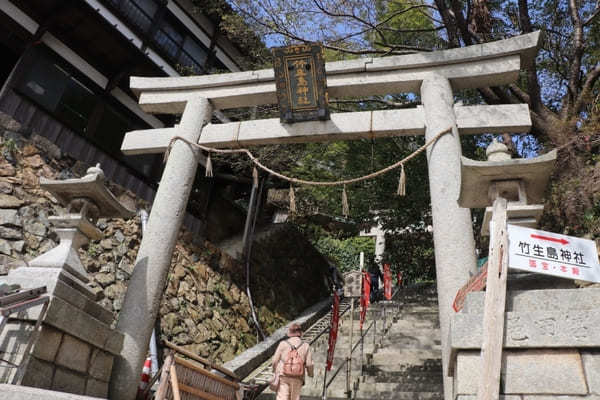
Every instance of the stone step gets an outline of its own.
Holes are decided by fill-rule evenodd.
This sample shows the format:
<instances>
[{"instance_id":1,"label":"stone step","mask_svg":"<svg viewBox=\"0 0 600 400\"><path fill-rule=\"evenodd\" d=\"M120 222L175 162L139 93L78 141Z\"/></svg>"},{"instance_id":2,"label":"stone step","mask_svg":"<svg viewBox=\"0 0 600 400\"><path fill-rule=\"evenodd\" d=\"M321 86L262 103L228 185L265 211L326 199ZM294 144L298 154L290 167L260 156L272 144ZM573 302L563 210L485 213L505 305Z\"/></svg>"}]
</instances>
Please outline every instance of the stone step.
<instances>
[{"instance_id":1,"label":"stone step","mask_svg":"<svg viewBox=\"0 0 600 400\"><path fill-rule=\"evenodd\" d=\"M442 369L441 361L438 357L437 359L424 359L420 364L406 363L403 360L395 364L381 365L375 365L367 366L365 370L370 370L374 373L379 371L384 372L405 374L416 373L441 373Z\"/></svg>"},{"instance_id":2,"label":"stone step","mask_svg":"<svg viewBox=\"0 0 600 400\"><path fill-rule=\"evenodd\" d=\"M442 370L420 371L412 371L410 368L405 371L392 372L388 372L375 368L366 367L364 370L364 374L362 382L369 383L394 383L399 384L422 383L428 383L441 384L442 380Z\"/></svg>"},{"instance_id":3,"label":"stone step","mask_svg":"<svg viewBox=\"0 0 600 400\"><path fill-rule=\"evenodd\" d=\"M443 400L440 332L437 299L433 291L421 288L412 292L402 293L393 304L386 304L384 317L384 304L380 302L370 305L363 327L368 328L376 320L376 337L373 329L367 332L363 347L363 364L361 370L360 347L353 353L352 368L352 387L358 389L352 396L358 400L388 399L393 400ZM307 381L303 388L301 398L308 400L321 398L327 347L326 337L313 345L313 359L315 363L315 376ZM349 345L350 327L350 319L347 313L340 323L333 366L333 370L344 364ZM327 393L327 399L346 399L345 366L329 387ZM359 309L354 313L353 334L353 344L360 337L359 322ZM267 390L258 399L275 399L274 393ZM333 372L328 372L328 380ZM385 321L385 336L383 333Z\"/></svg>"},{"instance_id":4,"label":"stone step","mask_svg":"<svg viewBox=\"0 0 600 400\"><path fill-rule=\"evenodd\" d=\"M419 350L409 349L395 350L387 348L383 348L373 355L373 365L379 366L386 365L385 366L402 364L423 365L427 360L434 359L441 359L441 351L433 350Z\"/></svg>"},{"instance_id":5,"label":"stone step","mask_svg":"<svg viewBox=\"0 0 600 400\"><path fill-rule=\"evenodd\" d=\"M439 337L439 326L435 323L428 321L411 321L403 320L392 324L387 330L387 335L396 333L407 334L412 333L418 335L432 336L433 335Z\"/></svg>"},{"instance_id":6,"label":"stone step","mask_svg":"<svg viewBox=\"0 0 600 400\"><path fill-rule=\"evenodd\" d=\"M434 382L436 381L425 383L415 382L393 383L382 382L370 383L368 382L360 383L356 396L358 398L363 398L380 399L382 398L397 399L395 393L410 392L416 392L437 393L439 396L442 392L442 387L441 376L439 382Z\"/></svg>"},{"instance_id":7,"label":"stone step","mask_svg":"<svg viewBox=\"0 0 600 400\"><path fill-rule=\"evenodd\" d=\"M435 393L441 395L441 383L437 385L430 385L428 388L426 384L417 385L408 383L407 384L385 383L359 383L357 387L356 398L375 399L385 398L394 399L403 399L402 395L395 397L394 393L406 393L408 392L412 394L423 393L431 394ZM330 386L327 391L327 398L344 398L346 389L345 382L342 378L338 384ZM320 397L322 392L322 383L321 385L310 387L304 386L301 395L302 399L314 397ZM416 390L410 388L422 388ZM266 395L273 392L265 392Z\"/></svg>"},{"instance_id":8,"label":"stone step","mask_svg":"<svg viewBox=\"0 0 600 400\"><path fill-rule=\"evenodd\" d=\"M367 393L359 390L356 394L354 398L356 400L371 400L375 399L380 400L443 400L443 394L440 392L420 392L398 391L397 390L391 391L384 391L382 390L375 393L371 392Z\"/></svg>"},{"instance_id":9,"label":"stone step","mask_svg":"<svg viewBox=\"0 0 600 400\"><path fill-rule=\"evenodd\" d=\"M443 400L443 395L437 392L388 392L378 393L374 396L362 397L362 393L359 391L355 400L375 400L373 399L382 400ZM332 392L328 391L327 400L346 400L347 398L344 392ZM301 394L301 400L322 400L321 393L309 395ZM275 394L271 392L267 393L263 393L256 399L261 400L275 400Z\"/></svg>"}]
</instances>

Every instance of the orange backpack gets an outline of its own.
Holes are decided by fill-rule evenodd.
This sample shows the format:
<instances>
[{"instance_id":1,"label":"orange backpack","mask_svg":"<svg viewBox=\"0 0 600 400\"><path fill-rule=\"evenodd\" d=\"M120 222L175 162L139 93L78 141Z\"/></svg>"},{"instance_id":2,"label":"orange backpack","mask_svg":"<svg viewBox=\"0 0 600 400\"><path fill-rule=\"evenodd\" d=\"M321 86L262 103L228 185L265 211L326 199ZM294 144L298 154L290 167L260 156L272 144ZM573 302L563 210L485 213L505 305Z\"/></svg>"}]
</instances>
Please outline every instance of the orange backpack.
<instances>
[{"instance_id":1,"label":"orange backpack","mask_svg":"<svg viewBox=\"0 0 600 400\"><path fill-rule=\"evenodd\" d=\"M284 363L283 368L282 375L289 377L295 377L300 378L304 376L304 367L305 367L303 358L299 355L298 349L305 343L302 343L297 347L286 341L287 344L290 345L291 349Z\"/></svg>"}]
</instances>

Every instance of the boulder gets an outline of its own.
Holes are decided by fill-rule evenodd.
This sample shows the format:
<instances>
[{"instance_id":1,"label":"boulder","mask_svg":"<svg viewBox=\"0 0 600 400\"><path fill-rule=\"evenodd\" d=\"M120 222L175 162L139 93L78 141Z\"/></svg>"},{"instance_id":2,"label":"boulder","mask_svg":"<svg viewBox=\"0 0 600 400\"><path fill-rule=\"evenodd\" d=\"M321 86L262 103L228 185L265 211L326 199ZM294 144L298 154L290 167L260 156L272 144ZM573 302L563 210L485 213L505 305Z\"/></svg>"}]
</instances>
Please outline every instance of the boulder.
<instances>
[{"instance_id":1,"label":"boulder","mask_svg":"<svg viewBox=\"0 0 600 400\"><path fill-rule=\"evenodd\" d=\"M0 208L3 209L7 209L5 208L11 209L18 208L24 205L24 201L14 196L6 194L1 194L0 192Z\"/></svg>"},{"instance_id":2,"label":"boulder","mask_svg":"<svg viewBox=\"0 0 600 400\"><path fill-rule=\"evenodd\" d=\"M23 238L23 234L21 230L17 228L8 227L4 226L0 226L0 238L5 239L9 239L18 240Z\"/></svg>"},{"instance_id":3,"label":"boulder","mask_svg":"<svg viewBox=\"0 0 600 400\"><path fill-rule=\"evenodd\" d=\"M13 209L0 209L0 225L10 225L19 227L23 226L17 210Z\"/></svg>"}]
</instances>

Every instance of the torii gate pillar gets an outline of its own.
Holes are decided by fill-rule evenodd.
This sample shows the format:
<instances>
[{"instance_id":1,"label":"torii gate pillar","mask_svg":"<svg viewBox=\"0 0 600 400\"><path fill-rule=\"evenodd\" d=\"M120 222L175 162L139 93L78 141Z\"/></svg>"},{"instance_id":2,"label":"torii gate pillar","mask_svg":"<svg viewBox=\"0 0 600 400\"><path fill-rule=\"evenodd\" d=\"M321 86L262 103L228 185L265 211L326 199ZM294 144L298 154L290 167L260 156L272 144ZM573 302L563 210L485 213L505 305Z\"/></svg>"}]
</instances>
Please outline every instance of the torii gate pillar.
<instances>
[{"instance_id":1,"label":"torii gate pillar","mask_svg":"<svg viewBox=\"0 0 600 400\"><path fill-rule=\"evenodd\" d=\"M452 126L452 134L444 135L432 146L427 149L428 167L432 209L434 248L435 254L439 313L442 343L442 360L449 358L450 344L444 338L448 338L453 298L470 274L476 272L476 261L475 246L470 209L459 207L457 201L460 188L460 164L461 148L454 109L453 93L449 80L440 76L433 76L423 81L421 88L421 98L425 113L426 127L425 140L429 140L445 128ZM443 362L444 374L444 395L446 400L451 400L453 396L453 378L446 373L447 362Z\"/></svg>"},{"instance_id":2,"label":"torii gate pillar","mask_svg":"<svg viewBox=\"0 0 600 400\"><path fill-rule=\"evenodd\" d=\"M157 315L174 248L185 214L189 197L198 165L197 151L182 141L175 141L172 146L151 211L147 227L135 263L134 273L129 281L127 293L125 297L121 316L118 320L117 330L124 334L123 352L115 361L109 389L109 399L114 400L130 400L135 398L142 364L146 356L148 345ZM192 142L197 142L203 128L210 120L212 113L212 107L206 98L199 97L188 101L177 129L178 135Z\"/></svg>"}]
</instances>

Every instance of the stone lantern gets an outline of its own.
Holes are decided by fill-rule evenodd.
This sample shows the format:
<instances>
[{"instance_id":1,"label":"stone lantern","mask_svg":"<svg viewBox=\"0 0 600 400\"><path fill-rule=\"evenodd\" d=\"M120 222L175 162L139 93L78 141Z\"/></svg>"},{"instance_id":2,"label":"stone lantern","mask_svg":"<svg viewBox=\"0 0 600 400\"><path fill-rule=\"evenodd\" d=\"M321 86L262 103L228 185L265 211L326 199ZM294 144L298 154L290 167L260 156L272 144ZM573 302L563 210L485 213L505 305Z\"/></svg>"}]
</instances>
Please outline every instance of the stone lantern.
<instances>
[{"instance_id":1,"label":"stone lantern","mask_svg":"<svg viewBox=\"0 0 600 400\"><path fill-rule=\"evenodd\" d=\"M7 276L0 279L0 283L16 284L25 289L45 286L51 298L46 314L42 316L42 328L35 340L31 354L21 368L20 377L16 382L15 370L0 364L0 383L19 383L23 385L106 398L114 357L120 354L123 343L123 335L111 328L114 318L112 311L106 309L97 303L100 292L95 292L87 285L89 277L78 255L78 248L90 240L100 240L103 233L94 225L99 217L116 218L132 217L136 214L121 205L104 184L104 173L98 166L87 169L87 174L82 178L62 180L40 179L40 186L48 191L66 207L66 213L48 218L60 239L59 245L29 262L29 266L11 270ZM40 307L35 307L19 314L16 319L10 321L0 336L0 341L8 346L0 349L12 364L19 364L23 358L23 350L31 332L30 328L40 315ZM5 343L2 338L4 334L12 338Z\"/></svg>"},{"instance_id":2,"label":"stone lantern","mask_svg":"<svg viewBox=\"0 0 600 400\"><path fill-rule=\"evenodd\" d=\"M490 242L483 316L483 329L481 341L480 364L481 371L477 387L477 399L499 399L501 369L502 365L508 267L508 243L507 222L530 226L536 223L543 210L542 200L545 189L556 158L556 150L545 155L529 159L511 159L506 146L494 140L487 149L488 161L475 161L461 156L461 188L458 202L461 207L470 208L486 207L486 221L484 225L489 225Z\"/></svg>"},{"instance_id":3,"label":"stone lantern","mask_svg":"<svg viewBox=\"0 0 600 400\"><path fill-rule=\"evenodd\" d=\"M104 174L99 165L88 169L86 175L82 178L62 180L50 180L40 177L40 186L49 192L66 207L66 214L58 216L52 216L48 219L53 225L60 239L59 245L29 262L29 267L38 267L61 268L86 284L89 280L87 273L80 261L77 250L90 240L98 240L102 238L102 233L95 225L98 218L130 218L136 213L124 207L104 185Z\"/></svg>"}]
</instances>

